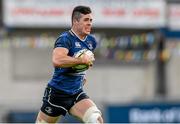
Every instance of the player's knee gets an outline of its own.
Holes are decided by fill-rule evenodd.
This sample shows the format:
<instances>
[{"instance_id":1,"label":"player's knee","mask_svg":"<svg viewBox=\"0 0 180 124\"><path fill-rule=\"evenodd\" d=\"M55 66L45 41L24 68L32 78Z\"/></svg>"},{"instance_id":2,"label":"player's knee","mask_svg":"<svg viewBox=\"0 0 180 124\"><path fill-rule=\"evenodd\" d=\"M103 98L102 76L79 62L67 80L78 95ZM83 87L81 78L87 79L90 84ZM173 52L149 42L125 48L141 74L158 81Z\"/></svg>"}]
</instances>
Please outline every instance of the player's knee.
<instances>
[{"instance_id":1,"label":"player's knee","mask_svg":"<svg viewBox=\"0 0 180 124\"><path fill-rule=\"evenodd\" d=\"M102 121L102 119L100 110L95 106L93 106L89 108L85 113L83 117L83 121L86 123L102 123L101 119Z\"/></svg>"},{"instance_id":2,"label":"player's knee","mask_svg":"<svg viewBox=\"0 0 180 124\"><path fill-rule=\"evenodd\" d=\"M97 124L98 122L98 124L102 123L101 119L102 120L101 114L99 113L92 113L91 117L90 115L87 121L85 122L88 123Z\"/></svg>"},{"instance_id":3,"label":"player's knee","mask_svg":"<svg viewBox=\"0 0 180 124\"><path fill-rule=\"evenodd\" d=\"M47 124L49 123L44 120L39 118L36 120L36 124L42 123Z\"/></svg>"},{"instance_id":4,"label":"player's knee","mask_svg":"<svg viewBox=\"0 0 180 124\"><path fill-rule=\"evenodd\" d=\"M44 114L41 110L38 114L36 121L36 124L42 123L46 124L51 123L55 123L59 117L51 117L45 114Z\"/></svg>"}]
</instances>

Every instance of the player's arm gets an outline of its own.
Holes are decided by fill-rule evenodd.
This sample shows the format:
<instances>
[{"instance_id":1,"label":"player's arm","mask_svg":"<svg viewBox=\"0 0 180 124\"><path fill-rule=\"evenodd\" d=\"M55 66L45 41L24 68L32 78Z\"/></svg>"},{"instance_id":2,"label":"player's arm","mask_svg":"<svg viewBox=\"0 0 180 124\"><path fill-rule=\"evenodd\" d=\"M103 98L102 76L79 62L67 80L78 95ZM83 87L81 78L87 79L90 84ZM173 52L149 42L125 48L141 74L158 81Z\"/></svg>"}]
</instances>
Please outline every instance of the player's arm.
<instances>
[{"instance_id":1,"label":"player's arm","mask_svg":"<svg viewBox=\"0 0 180 124\"><path fill-rule=\"evenodd\" d=\"M85 75L83 81L83 86L87 83L87 79Z\"/></svg>"},{"instance_id":2,"label":"player's arm","mask_svg":"<svg viewBox=\"0 0 180 124\"><path fill-rule=\"evenodd\" d=\"M52 56L53 65L56 67L63 67L63 68L67 67L71 67L78 64L89 64L91 62L91 58L89 56L85 55L81 58L76 58L68 56L68 54L69 50L66 48L60 47L58 47L54 49L53 52L53 58Z\"/></svg>"}]
</instances>

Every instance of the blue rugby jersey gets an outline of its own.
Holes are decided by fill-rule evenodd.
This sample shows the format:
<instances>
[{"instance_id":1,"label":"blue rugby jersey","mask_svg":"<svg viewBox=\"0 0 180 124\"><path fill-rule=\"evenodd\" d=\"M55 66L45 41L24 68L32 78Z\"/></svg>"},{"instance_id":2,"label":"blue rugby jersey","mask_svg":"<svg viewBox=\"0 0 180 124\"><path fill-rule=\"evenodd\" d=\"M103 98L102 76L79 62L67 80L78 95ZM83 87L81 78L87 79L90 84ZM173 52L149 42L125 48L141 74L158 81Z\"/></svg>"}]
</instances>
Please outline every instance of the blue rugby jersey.
<instances>
[{"instance_id":1,"label":"blue rugby jersey","mask_svg":"<svg viewBox=\"0 0 180 124\"><path fill-rule=\"evenodd\" d=\"M83 85L84 75L85 77L85 71L83 72L78 73L74 71L71 67L65 68L55 67L54 69L54 73L51 80L49 81L48 85L60 90L61 90L69 94L74 94L81 90ZM85 39L83 41L81 40L70 30L61 34L56 41L54 45L54 48L59 47L63 47L68 49L69 51L68 56L74 56L79 50L86 49L93 51L96 47L96 41L94 37L90 35L87 35Z\"/></svg>"}]
</instances>

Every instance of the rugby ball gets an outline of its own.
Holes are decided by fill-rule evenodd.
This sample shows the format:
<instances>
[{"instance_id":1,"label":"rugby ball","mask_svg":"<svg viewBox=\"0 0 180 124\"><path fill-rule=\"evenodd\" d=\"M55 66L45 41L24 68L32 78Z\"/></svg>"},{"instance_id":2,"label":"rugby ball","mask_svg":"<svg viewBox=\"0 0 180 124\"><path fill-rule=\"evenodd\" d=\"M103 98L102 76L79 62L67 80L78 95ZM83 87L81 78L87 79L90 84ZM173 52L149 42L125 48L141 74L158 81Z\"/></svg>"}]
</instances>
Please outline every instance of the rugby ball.
<instances>
[{"instance_id":1,"label":"rugby ball","mask_svg":"<svg viewBox=\"0 0 180 124\"><path fill-rule=\"evenodd\" d=\"M90 50L84 49L82 50L81 50L76 53L75 53L74 57L76 58L81 57L85 54L91 57L93 62L94 60L94 55ZM79 64L74 66L71 68L77 72L81 72L87 70L89 67L89 65L85 64Z\"/></svg>"}]
</instances>

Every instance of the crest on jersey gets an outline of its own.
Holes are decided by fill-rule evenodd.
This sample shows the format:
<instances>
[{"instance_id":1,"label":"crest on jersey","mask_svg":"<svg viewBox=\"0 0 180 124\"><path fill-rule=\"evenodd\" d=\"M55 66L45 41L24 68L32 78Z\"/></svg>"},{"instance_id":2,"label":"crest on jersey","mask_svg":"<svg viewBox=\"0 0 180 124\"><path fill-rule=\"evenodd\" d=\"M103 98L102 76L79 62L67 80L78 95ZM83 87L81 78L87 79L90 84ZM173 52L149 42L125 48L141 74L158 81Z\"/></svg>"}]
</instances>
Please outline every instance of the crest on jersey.
<instances>
[{"instance_id":1,"label":"crest on jersey","mask_svg":"<svg viewBox=\"0 0 180 124\"><path fill-rule=\"evenodd\" d=\"M92 51L93 47L92 44L88 44L89 49L91 49Z\"/></svg>"},{"instance_id":2,"label":"crest on jersey","mask_svg":"<svg viewBox=\"0 0 180 124\"><path fill-rule=\"evenodd\" d=\"M81 44L79 42L75 42L75 47L77 48L81 48Z\"/></svg>"}]
</instances>

